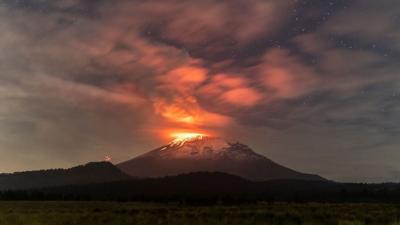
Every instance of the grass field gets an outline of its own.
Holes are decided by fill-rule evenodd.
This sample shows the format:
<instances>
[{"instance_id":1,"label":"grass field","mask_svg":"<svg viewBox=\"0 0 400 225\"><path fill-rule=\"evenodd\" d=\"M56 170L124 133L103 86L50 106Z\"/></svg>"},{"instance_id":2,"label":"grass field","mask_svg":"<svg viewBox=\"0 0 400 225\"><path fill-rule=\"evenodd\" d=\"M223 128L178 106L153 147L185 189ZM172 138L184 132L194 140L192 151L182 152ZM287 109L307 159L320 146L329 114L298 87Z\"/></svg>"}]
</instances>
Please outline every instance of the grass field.
<instances>
[{"instance_id":1,"label":"grass field","mask_svg":"<svg viewBox=\"0 0 400 225\"><path fill-rule=\"evenodd\" d=\"M195 225L205 224L210 225L214 224L235 225L256 225L260 224L271 225L295 225L299 224L310 225L400 225L400 205L380 204L319 204L315 203L303 204L264 204L229 206L190 206L170 204L128 203L98 202L0 202L0 225L131 225L135 224L142 225L155 225L159 224L178 225L182 224Z\"/></svg>"}]
</instances>

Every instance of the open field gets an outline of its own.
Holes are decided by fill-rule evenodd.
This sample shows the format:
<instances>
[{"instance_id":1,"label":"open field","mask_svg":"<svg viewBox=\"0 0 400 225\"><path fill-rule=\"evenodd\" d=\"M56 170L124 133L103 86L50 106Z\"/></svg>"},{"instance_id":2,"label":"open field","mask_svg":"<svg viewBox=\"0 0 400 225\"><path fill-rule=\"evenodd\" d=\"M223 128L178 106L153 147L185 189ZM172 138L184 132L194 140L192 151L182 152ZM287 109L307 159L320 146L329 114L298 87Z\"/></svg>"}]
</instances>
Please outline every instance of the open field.
<instances>
[{"instance_id":1,"label":"open field","mask_svg":"<svg viewBox=\"0 0 400 225\"><path fill-rule=\"evenodd\" d=\"M135 224L150 225L164 224L177 225L183 224L198 225L202 224L247 225L267 224L274 225L295 225L299 224L308 225L400 225L400 205L380 204L319 204L315 203L301 204L284 203L274 204L263 204L228 206L192 206L171 204L94 202L0 202L0 225L129 225Z\"/></svg>"}]
</instances>

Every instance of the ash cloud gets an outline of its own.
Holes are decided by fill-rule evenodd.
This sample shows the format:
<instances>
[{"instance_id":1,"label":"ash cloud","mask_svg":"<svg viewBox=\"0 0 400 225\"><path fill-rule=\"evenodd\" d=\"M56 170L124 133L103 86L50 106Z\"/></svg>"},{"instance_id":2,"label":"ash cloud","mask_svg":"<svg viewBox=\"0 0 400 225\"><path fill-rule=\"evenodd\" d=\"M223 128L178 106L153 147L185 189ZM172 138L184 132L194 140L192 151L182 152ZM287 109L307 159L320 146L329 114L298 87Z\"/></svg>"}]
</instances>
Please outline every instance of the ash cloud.
<instances>
[{"instance_id":1,"label":"ash cloud","mask_svg":"<svg viewBox=\"0 0 400 225\"><path fill-rule=\"evenodd\" d=\"M148 150L166 141L158 132L173 127L180 129L202 129L211 131L219 135L248 142L255 149L277 161L299 170L316 173L329 178L350 181L362 176L364 181L376 181L375 176L389 181L396 178L391 171L399 169L395 161L399 127L397 102L400 97L398 70L399 46L398 9L396 1L388 0L378 3L374 1L300 1L284 0L218 1L214 0L198 1L128 1L44 0L40 1L3 1L0 5L0 70L0 132L1 136L0 151L7 161L0 168L3 172L49 167L66 166L99 159L108 154L121 161ZM358 174L346 175L355 165L359 165ZM342 171L335 171L337 161L343 164ZM309 164L309 158L314 160L315 164Z\"/></svg>"}]
</instances>

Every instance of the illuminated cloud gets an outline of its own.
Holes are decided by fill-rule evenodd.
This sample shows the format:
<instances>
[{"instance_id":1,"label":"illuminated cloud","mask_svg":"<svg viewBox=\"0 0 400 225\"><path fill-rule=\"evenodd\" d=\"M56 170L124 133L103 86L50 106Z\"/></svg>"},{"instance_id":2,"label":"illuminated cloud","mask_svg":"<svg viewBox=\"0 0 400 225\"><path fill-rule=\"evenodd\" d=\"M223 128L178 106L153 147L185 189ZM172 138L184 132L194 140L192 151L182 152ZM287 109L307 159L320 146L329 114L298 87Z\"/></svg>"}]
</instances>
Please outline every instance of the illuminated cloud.
<instances>
[{"instance_id":1,"label":"illuminated cloud","mask_svg":"<svg viewBox=\"0 0 400 225\"><path fill-rule=\"evenodd\" d=\"M270 94L270 98L274 99L279 98L296 98L308 93L313 92L316 84L319 83L319 79L313 70L313 69L303 64L294 56L290 55L288 51L280 49L273 49L266 53L263 59L263 63L258 66L258 71L261 77L263 84Z\"/></svg>"},{"instance_id":2,"label":"illuminated cloud","mask_svg":"<svg viewBox=\"0 0 400 225\"><path fill-rule=\"evenodd\" d=\"M229 117L221 115L214 113L208 112L200 107L197 101L194 97L188 96L180 96L171 100L173 101L167 102L162 99L155 99L154 106L156 113L171 121L179 124L174 125L179 126L191 125L198 126L198 128L206 126L210 128L224 126L228 125L232 121Z\"/></svg>"},{"instance_id":3,"label":"illuminated cloud","mask_svg":"<svg viewBox=\"0 0 400 225\"><path fill-rule=\"evenodd\" d=\"M199 92L203 95L208 95L214 97L221 95L221 94L234 88L246 87L249 83L245 77L237 75L223 74L217 74L212 77L208 83L202 86Z\"/></svg>"},{"instance_id":4,"label":"illuminated cloud","mask_svg":"<svg viewBox=\"0 0 400 225\"><path fill-rule=\"evenodd\" d=\"M178 0L163 2L156 1L134 2L128 2L115 7L115 10L119 12L121 22L126 23L123 17L131 17L134 11L135 12L141 26L146 25L155 32L159 33L162 38L180 43L188 46L208 44L205 48L213 47L218 48L226 39L241 42L248 42L257 38L262 35L275 33L287 19L286 13L290 11L294 5L293 1L285 0L277 2L269 0L265 1L257 0L252 0L244 2L240 1L224 1L208 0L196 2L191 2Z\"/></svg>"},{"instance_id":5,"label":"illuminated cloud","mask_svg":"<svg viewBox=\"0 0 400 225\"><path fill-rule=\"evenodd\" d=\"M300 170L318 173L329 178L342 178L341 174L333 172L332 156L342 155L343 168L348 169L359 155L365 156L362 166L381 151L394 155L399 145L396 135L400 132L396 98L399 94L399 52L398 3L394 0L379 2L373 0L344 2L336 1L331 5L324 1L258 0L150 1L91 1L87 0L21 1L4 0L0 5L0 98L0 151L7 165L0 167L0 171L26 169L27 162L35 168L72 165L89 161L111 154L115 161L121 161L163 143L164 139L151 136L152 132L205 132L242 139L277 160ZM395 160L379 161L378 172L399 169ZM315 157L316 166L310 165L308 157ZM365 174L374 173L366 165L363 169ZM30 156L32 152L37 152L37 158ZM338 149L346 149L337 154Z\"/></svg>"},{"instance_id":6,"label":"illuminated cloud","mask_svg":"<svg viewBox=\"0 0 400 225\"><path fill-rule=\"evenodd\" d=\"M191 91L198 86L207 79L207 70L203 68L194 66L184 66L178 67L173 69L166 74L159 77L158 79L162 84L162 85L170 88L174 91L190 92Z\"/></svg>"},{"instance_id":7,"label":"illuminated cloud","mask_svg":"<svg viewBox=\"0 0 400 225\"><path fill-rule=\"evenodd\" d=\"M227 102L235 105L244 106L252 106L256 104L262 99L262 95L255 90L250 88L236 88L228 91L224 93L221 97L223 100Z\"/></svg>"}]
</instances>

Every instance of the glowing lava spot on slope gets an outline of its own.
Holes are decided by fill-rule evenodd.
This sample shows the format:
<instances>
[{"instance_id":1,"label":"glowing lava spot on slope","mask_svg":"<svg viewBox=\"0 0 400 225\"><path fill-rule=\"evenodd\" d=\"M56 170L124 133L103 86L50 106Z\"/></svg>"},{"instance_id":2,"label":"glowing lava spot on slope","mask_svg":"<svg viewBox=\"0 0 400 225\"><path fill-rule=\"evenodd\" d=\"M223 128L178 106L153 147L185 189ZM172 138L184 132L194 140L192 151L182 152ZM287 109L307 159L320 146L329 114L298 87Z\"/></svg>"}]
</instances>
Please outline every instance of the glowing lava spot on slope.
<instances>
[{"instance_id":1,"label":"glowing lava spot on slope","mask_svg":"<svg viewBox=\"0 0 400 225\"><path fill-rule=\"evenodd\" d=\"M107 162L111 162L112 161L112 157L110 155L106 155L104 158L104 161Z\"/></svg>"}]
</instances>

